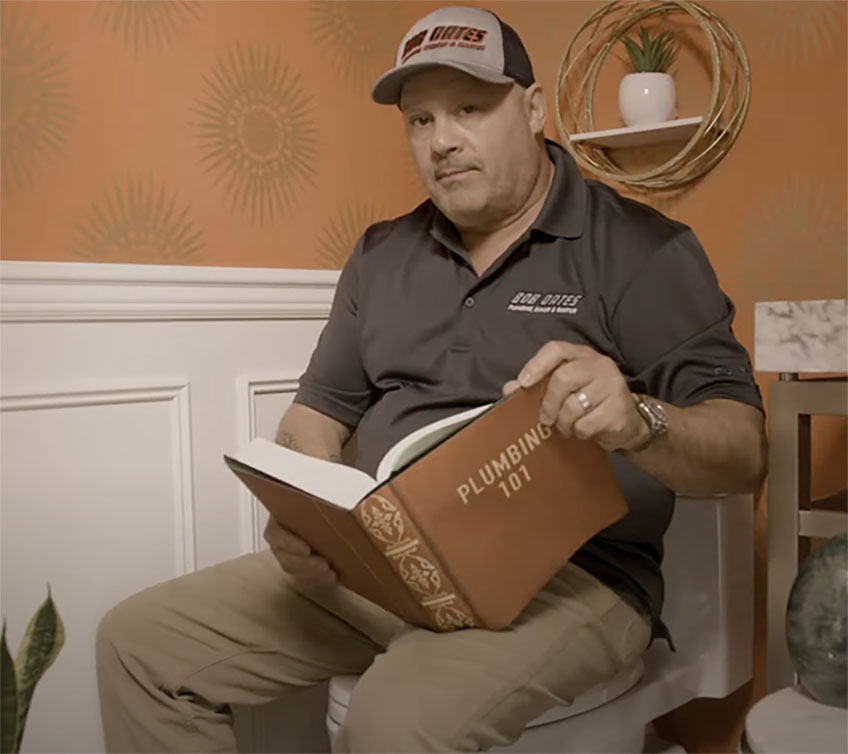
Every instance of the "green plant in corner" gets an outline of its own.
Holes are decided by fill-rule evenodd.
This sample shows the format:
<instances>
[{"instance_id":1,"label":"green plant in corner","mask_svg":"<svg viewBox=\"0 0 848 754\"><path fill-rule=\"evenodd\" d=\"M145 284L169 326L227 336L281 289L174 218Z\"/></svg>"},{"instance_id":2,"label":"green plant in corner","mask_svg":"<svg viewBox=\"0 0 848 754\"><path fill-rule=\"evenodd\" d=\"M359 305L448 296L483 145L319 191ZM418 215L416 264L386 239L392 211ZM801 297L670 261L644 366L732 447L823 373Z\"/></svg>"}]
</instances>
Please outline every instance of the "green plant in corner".
<instances>
[{"instance_id":1,"label":"green plant in corner","mask_svg":"<svg viewBox=\"0 0 848 754\"><path fill-rule=\"evenodd\" d=\"M670 30L665 30L652 35L646 28L640 26L639 35L640 41L638 42L629 37L623 37L622 41L628 53L630 64L634 73L640 73L653 72L666 73L676 58L677 50L674 44L674 32Z\"/></svg>"},{"instance_id":2,"label":"green plant in corner","mask_svg":"<svg viewBox=\"0 0 848 754\"><path fill-rule=\"evenodd\" d=\"M64 643L64 628L48 587L48 597L32 618L27 628L16 657L13 661L6 642L6 628L4 620L0 642L0 754L14 754L20 750L29 709L35 687L45 672L55 660Z\"/></svg>"}]
</instances>

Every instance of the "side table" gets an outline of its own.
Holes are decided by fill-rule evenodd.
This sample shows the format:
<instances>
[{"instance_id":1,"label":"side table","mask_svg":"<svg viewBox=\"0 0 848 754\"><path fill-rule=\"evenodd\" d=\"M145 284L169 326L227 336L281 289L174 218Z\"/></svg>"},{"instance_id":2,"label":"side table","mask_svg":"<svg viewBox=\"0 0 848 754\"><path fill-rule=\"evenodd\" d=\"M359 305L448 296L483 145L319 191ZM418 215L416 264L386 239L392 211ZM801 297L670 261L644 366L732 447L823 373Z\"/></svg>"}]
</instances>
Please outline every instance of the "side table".
<instances>
[{"instance_id":1,"label":"side table","mask_svg":"<svg viewBox=\"0 0 848 754\"><path fill-rule=\"evenodd\" d=\"M762 302L755 303L755 370L780 373L779 381L770 383L768 391L769 472L768 485L767 676L767 691L773 692L795 684L795 676L786 642L785 619L788 596L799 566L799 538L828 537L845 532L848 527L848 515L845 511L815 510L811 498L810 428L812 415L846 415L848 411L848 384L845 377L798 379L799 374L848 373L848 301L842 300Z\"/></svg>"}]
</instances>

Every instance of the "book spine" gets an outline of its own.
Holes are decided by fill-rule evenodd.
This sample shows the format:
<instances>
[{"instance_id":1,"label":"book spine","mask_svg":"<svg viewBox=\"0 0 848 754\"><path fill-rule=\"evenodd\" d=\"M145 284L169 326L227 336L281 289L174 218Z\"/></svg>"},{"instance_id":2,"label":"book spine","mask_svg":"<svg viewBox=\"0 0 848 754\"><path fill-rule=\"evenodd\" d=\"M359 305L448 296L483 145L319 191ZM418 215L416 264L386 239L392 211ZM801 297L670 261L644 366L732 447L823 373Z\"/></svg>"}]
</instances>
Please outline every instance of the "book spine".
<instances>
[{"instance_id":1,"label":"book spine","mask_svg":"<svg viewBox=\"0 0 848 754\"><path fill-rule=\"evenodd\" d=\"M481 625L467 603L462 597L411 518L406 512L397 494L386 486L364 499L355 509L356 516L363 528L398 575L411 595L428 617L429 626L438 631L449 631Z\"/></svg>"}]
</instances>

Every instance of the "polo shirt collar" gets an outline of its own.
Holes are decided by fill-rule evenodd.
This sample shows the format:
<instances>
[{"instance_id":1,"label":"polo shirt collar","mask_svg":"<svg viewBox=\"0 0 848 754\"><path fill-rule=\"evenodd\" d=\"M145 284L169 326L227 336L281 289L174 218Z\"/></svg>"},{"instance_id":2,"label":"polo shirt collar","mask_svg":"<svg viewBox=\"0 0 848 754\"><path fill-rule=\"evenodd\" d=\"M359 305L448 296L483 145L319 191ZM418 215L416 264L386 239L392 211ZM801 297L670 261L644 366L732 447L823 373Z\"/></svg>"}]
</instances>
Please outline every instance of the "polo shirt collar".
<instances>
[{"instance_id":1,"label":"polo shirt collar","mask_svg":"<svg viewBox=\"0 0 848 754\"><path fill-rule=\"evenodd\" d=\"M555 174L545 202L538 216L531 228L553 236L567 238L578 238L583 234L587 211L587 188L584 179L571 155L559 144L546 139L546 149L555 167Z\"/></svg>"},{"instance_id":2,"label":"polo shirt collar","mask_svg":"<svg viewBox=\"0 0 848 754\"><path fill-rule=\"evenodd\" d=\"M444 247L470 262L469 256L467 251L464 247L458 232L452 222L430 200L430 204L432 211L432 218L429 230L431 236Z\"/></svg>"},{"instance_id":3,"label":"polo shirt collar","mask_svg":"<svg viewBox=\"0 0 848 754\"><path fill-rule=\"evenodd\" d=\"M548 154L554 164L555 170L551 186L540 213L532 225L530 230L537 230L551 236L567 238L579 238L583 232L587 207L587 191L584 179L571 156L565 149L555 142L546 139L545 143ZM440 243L464 258L468 255L462 246L461 240L453 224L431 203L433 211L430 233Z\"/></svg>"}]
</instances>

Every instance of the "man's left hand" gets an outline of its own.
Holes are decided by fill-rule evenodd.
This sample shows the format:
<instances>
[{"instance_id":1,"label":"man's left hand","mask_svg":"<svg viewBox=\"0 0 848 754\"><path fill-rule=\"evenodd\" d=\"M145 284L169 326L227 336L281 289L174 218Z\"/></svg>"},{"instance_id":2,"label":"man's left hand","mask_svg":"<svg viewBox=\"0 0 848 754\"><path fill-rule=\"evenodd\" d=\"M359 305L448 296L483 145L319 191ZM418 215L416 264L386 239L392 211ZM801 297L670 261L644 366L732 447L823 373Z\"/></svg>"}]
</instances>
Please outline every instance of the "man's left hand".
<instances>
[{"instance_id":1,"label":"man's left hand","mask_svg":"<svg viewBox=\"0 0 848 754\"><path fill-rule=\"evenodd\" d=\"M517 379L506 383L503 388L504 394L512 392L520 387L529 388L550 374L551 378L541 404L540 421L547 426L554 425L563 436L594 440L606 450L628 450L641 446L649 437L650 431L637 409L631 393L617 365L610 359L587 346L561 341L549 341L523 367Z\"/></svg>"}]
</instances>

